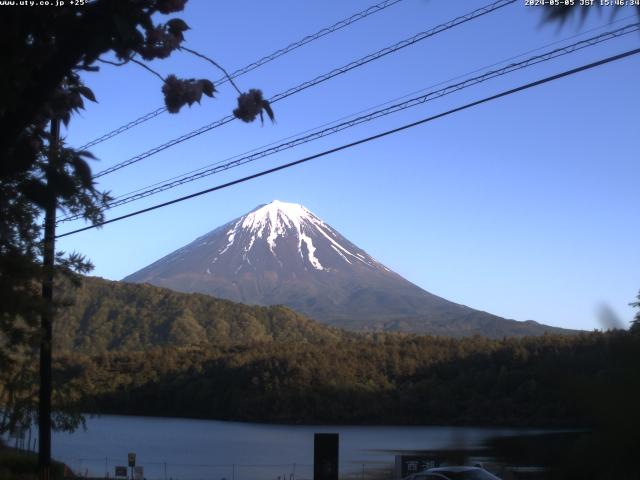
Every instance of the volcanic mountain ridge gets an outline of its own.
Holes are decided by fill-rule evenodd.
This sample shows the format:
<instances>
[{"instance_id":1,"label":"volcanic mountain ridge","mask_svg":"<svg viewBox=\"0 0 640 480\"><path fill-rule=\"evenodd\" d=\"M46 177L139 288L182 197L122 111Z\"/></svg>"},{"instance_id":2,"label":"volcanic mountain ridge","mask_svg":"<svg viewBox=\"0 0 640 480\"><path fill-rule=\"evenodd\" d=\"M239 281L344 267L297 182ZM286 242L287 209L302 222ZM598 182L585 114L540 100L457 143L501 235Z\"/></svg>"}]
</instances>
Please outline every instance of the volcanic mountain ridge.
<instances>
[{"instance_id":1,"label":"volcanic mountain ridge","mask_svg":"<svg viewBox=\"0 0 640 480\"><path fill-rule=\"evenodd\" d=\"M202 236L194 241L125 278L126 282L147 283L184 292L197 292L248 304L267 305L282 304L322 322L354 330L398 331L463 336L478 334L492 337L534 335L564 330L530 321L520 322L506 319L443 299L424 290L387 268L301 205L274 200Z\"/></svg>"}]
</instances>

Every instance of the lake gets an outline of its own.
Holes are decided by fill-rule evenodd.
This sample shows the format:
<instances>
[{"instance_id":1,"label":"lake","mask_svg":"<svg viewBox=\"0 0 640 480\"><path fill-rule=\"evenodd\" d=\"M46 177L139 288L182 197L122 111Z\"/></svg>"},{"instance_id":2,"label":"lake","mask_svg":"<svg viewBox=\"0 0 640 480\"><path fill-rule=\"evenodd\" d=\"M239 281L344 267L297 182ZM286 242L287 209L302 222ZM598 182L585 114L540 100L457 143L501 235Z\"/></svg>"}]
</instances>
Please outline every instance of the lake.
<instances>
[{"instance_id":1,"label":"lake","mask_svg":"<svg viewBox=\"0 0 640 480\"><path fill-rule=\"evenodd\" d=\"M523 435L541 433L546 430L495 428L410 426L295 426L187 419L105 415L87 418L87 430L73 433L53 433L53 456L69 465L77 473L113 477L115 465L127 465L127 453L136 452L137 464L144 467L144 474L146 479L213 480L285 479L307 480L313 478L313 433L335 432L340 434L340 474L357 478L370 477L377 472L390 479L395 454L436 449L467 449L480 447L489 437Z\"/></svg>"}]
</instances>

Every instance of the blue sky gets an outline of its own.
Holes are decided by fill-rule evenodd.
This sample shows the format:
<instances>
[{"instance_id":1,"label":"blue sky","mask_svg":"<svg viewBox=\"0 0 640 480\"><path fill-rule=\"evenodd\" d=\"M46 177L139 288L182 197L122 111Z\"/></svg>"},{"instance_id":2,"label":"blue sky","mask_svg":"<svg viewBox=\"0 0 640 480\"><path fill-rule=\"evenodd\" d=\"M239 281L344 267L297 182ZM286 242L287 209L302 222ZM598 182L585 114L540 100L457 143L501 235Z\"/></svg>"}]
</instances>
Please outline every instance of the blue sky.
<instances>
[{"instance_id":1,"label":"blue sky","mask_svg":"<svg viewBox=\"0 0 640 480\"><path fill-rule=\"evenodd\" d=\"M118 280L211 230L272 199L301 203L390 268L433 294L508 318L536 321L569 328L601 329L596 312L605 303L627 323L635 312L628 306L640 289L639 224L638 220L640 166L637 155L640 102L637 86L640 58L636 56L456 114L398 134L262 178L128 220L60 239L59 249L84 253L96 264L95 275ZM609 8L594 11L583 24L543 25L538 7L525 7L523 0L274 104L277 124L232 122L99 180L101 187L119 195L272 142L442 82L569 37L565 44L636 21L632 9L621 9L613 19ZM373 4L373 0L306 2L283 0L271 2L190 0L182 17L190 26L186 45L208 55L232 71ZM388 9L286 55L237 79L240 89L261 88L268 97L356 59L487 4L483 1L405 0ZM465 90L397 114L113 210L108 216L118 215L214 185L392 128L557 72L640 46L638 32ZM118 68L104 65L99 73L84 76L99 101L73 120L65 134L69 144L78 146L162 105L160 80L134 64ZM214 98L174 115L165 114L91 149L100 160L93 168L96 172L231 113L237 94L225 83ZM170 59L150 64L160 73L217 79L221 76L210 64L185 54L174 54ZM58 226L59 234L84 224L77 222Z\"/></svg>"}]
</instances>

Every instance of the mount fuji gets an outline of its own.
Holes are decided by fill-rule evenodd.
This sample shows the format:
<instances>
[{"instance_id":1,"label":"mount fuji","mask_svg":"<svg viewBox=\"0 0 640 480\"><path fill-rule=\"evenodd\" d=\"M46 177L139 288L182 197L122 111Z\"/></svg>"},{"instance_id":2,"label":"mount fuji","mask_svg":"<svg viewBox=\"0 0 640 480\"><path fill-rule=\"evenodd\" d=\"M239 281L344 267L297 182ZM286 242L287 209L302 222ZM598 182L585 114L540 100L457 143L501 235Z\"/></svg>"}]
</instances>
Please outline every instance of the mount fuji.
<instances>
[{"instance_id":1,"label":"mount fuji","mask_svg":"<svg viewBox=\"0 0 640 480\"><path fill-rule=\"evenodd\" d=\"M124 282L147 283L184 292L197 292L249 304L267 305L282 304L322 322L353 330L398 331L456 336L479 334L492 337L533 335L562 330L531 321L521 322L506 319L443 299L424 290L390 270L301 205L274 200L202 236L194 241L125 278Z\"/></svg>"}]
</instances>

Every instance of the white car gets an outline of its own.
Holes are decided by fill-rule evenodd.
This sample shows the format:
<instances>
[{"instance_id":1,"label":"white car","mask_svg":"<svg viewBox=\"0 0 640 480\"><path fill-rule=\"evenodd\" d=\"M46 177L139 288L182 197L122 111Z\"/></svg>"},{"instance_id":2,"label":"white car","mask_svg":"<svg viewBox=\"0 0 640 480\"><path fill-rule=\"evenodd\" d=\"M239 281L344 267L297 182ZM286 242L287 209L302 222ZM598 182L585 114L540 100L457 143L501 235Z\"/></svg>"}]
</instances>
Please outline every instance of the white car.
<instances>
[{"instance_id":1,"label":"white car","mask_svg":"<svg viewBox=\"0 0 640 480\"><path fill-rule=\"evenodd\" d=\"M444 467L432 468L410 476L410 480L500 480L498 477L479 467L459 466L451 466L449 467Z\"/></svg>"}]
</instances>

